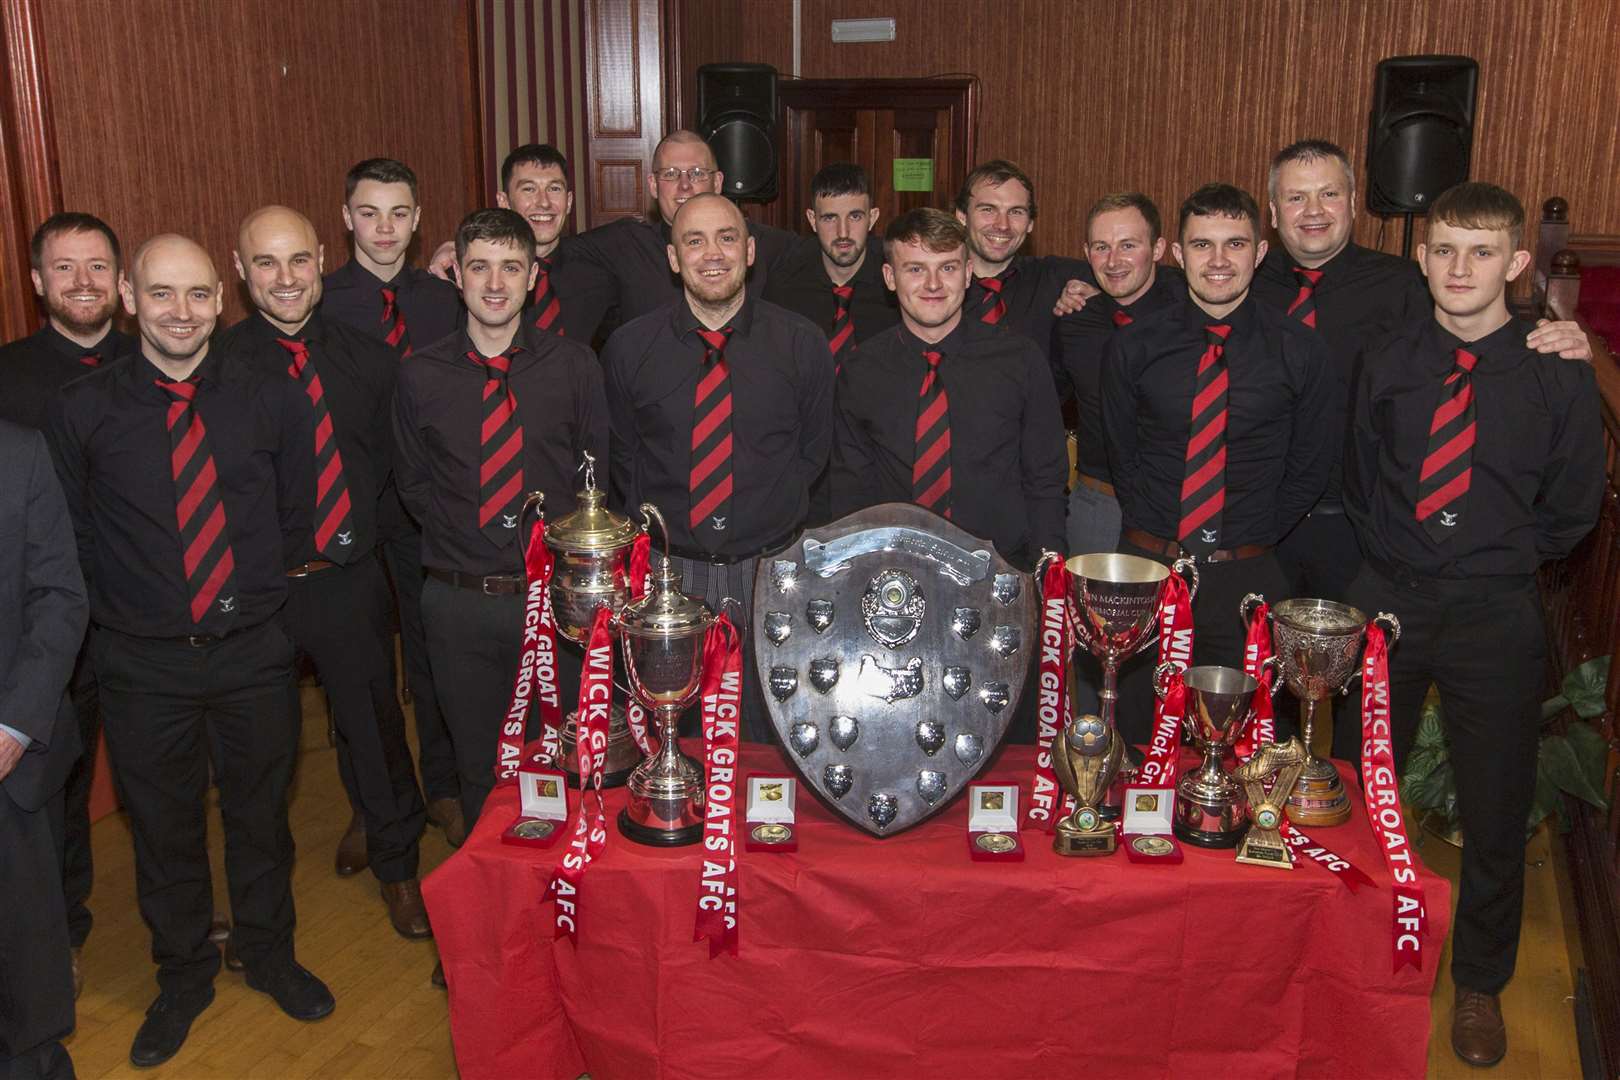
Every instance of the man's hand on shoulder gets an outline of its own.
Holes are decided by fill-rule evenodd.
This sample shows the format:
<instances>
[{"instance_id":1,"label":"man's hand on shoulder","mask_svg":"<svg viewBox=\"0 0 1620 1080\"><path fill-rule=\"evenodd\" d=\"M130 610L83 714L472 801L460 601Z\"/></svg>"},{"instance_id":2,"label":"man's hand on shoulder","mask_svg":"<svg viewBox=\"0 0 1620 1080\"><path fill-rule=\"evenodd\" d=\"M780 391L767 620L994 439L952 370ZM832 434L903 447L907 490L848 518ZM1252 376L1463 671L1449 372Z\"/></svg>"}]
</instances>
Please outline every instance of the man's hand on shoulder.
<instances>
[{"instance_id":1,"label":"man's hand on shoulder","mask_svg":"<svg viewBox=\"0 0 1620 1080\"><path fill-rule=\"evenodd\" d=\"M1054 315L1061 317L1083 309L1089 299L1099 294L1099 289L1078 279L1070 279L1066 284L1053 310Z\"/></svg>"},{"instance_id":2,"label":"man's hand on shoulder","mask_svg":"<svg viewBox=\"0 0 1620 1080\"><path fill-rule=\"evenodd\" d=\"M0 731L0 782L7 778L20 760L24 752L24 748L21 742L4 731Z\"/></svg>"},{"instance_id":3,"label":"man's hand on shoulder","mask_svg":"<svg viewBox=\"0 0 1620 1080\"><path fill-rule=\"evenodd\" d=\"M1540 353L1556 353L1564 359L1590 361L1593 355L1589 340L1575 321L1554 321L1540 319L1535 330L1526 337L1526 345Z\"/></svg>"},{"instance_id":4,"label":"man's hand on shoulder","mask_svg":"<svg viewBox=\"0 0 1620 1080\"><path fill-rule=\"evenodd\" d=\"M455 245L453 240L447 240L437 247L427 265L427 269L434 275L455 285L456 281L452 273L455 262Z\"/></svg>"}]
</instances>

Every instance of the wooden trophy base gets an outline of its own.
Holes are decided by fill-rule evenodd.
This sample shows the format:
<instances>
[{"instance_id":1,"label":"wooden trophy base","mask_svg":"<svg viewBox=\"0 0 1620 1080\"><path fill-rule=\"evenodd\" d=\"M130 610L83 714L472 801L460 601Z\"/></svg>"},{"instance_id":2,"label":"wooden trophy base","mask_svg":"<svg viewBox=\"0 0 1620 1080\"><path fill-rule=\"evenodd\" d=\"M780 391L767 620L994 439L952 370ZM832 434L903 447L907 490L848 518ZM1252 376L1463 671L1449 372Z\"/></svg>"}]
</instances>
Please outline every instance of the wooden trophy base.
<instances>
[{"instance_id":1,"label":"wooden trophy base","mask_svg":"<svg viewBox=\"0 0 1620 1080\"><path fill-rule=\"evenodd\" d=\"M1055 852L1061 856L1110 856L1116 849L1116 833L1112 823L1103 822L1097 829L1086 831L1074 827L1067 820L1059 822L1056 828L1053 846Z\"/></svg>"},{"instance_id":2,"label":"wooden trophy base","mask_svg":"<svg viewBox=\"0 0 1620 1080\"><path fill-rule=\"evenodd\" d=\"M1318 828L1342 825L1350 819L1351 811L1349 798L1336 769L1330 778L1301 775L1295 784L1288 800L1286 812L1289 820L1302 828Z\"/></svg>"},{"instance_id":3,"label":"wooden trophy base","mask_svg":"<svg viewBox=\"0 0 1620 1080\"><path fill-rule=\"evenodd\" d=\"M1287 845L1277 830L1262 829L1257 826L1250 830L1238 847L1236 857L1237 862L1292 871L1293 867Z\"/></svg>"}]
</instances>

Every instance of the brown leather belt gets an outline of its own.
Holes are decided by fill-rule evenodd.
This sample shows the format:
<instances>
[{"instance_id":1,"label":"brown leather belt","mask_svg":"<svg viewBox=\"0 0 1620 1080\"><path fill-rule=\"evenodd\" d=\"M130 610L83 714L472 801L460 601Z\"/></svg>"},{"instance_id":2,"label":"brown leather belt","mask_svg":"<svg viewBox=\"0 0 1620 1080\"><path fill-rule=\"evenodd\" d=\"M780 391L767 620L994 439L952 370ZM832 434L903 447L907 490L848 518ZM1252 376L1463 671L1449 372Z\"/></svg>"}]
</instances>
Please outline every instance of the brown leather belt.
<instances>
[{"instance_id":1,"label":"brown leather belt","mask_svg":"<svg viewBox=\"0 0 1620 1080\"><path fill-rule=\"evenodd\" d=\"M1194 557L1196 562L1203 564L1236 561L1261 556L1273 550L1271 545L1243 545L1230 549L1219 549L1203 555L1193 556L1183 548L1178 542L1164 539L1134 528L1127 528L1122 531L1122 541L1157 555L1169 558Z\"/></svg>"},{"instance_id":2,"label":"brown leather belt","mask_svg":"<svg viewBox=\"0 0 1620 1080\"><path fill-rule=\"evenodd\" d=\"M316 559L288 569L286 573L287 578L303 578L320 571L335 567L337 564L329 561Z\"/></svg>"},{"instance_id":3,"label":"brown leather belt","mask_svg":"<svg viewBox=\"0 0 1620 1080\"><path fill-rule=\"evenodd\" d=\"M1110 483L1080 472L1078 476L1079 483L1085 487L1113 498L1116 497L1115 486Z\"/></svg>"},{"instance_id":4,"label":"brown leather belt","mask_svg":"<svg viewBox=\"0 0 1620 1080\"><path fill-rule=\"evenodd\" d=\"M523 593L525 589L524 578L520 575L503 575L481 576L449 571L431 567L424 568L427 576L454 586L481 592L487 595L514 595Z\"/></svg>"}]
</instances>

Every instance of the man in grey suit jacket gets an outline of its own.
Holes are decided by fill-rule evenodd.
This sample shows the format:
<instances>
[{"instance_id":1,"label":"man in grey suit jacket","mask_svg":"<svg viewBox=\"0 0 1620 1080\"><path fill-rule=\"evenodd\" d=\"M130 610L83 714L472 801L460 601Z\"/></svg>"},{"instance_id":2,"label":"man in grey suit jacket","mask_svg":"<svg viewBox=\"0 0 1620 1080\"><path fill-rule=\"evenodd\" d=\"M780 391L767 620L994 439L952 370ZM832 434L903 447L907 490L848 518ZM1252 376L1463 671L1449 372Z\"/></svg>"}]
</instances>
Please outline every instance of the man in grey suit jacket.
<instances>
[{"instance_id":1,"label":"man in grey suit jacket","mask_svg":"<svg viewBox=\"0 0 1620 1080\"><path fill-rule=\"evenodd\" d=\"M67 775L81 750L75 718L66 690L88 617L88 604L67 509L43 437L37 432L0 420L0 1080L71 1077L74 1069L60 1039L74 1028L74 1007L65 905L60 887L60 851L50 823L59 810Z\"/></svg>"}]
</instances>

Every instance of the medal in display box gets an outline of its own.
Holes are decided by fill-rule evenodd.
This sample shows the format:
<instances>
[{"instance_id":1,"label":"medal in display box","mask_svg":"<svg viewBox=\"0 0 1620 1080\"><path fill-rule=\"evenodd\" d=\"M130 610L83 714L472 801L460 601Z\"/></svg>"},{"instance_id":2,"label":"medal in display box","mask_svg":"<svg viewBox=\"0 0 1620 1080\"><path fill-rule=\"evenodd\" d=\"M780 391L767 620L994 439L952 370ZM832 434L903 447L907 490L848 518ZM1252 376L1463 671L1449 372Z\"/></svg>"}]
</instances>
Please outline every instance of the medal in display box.
<instances>
[{"instance_id":1,"label":"medal in display box","mask_svg":"<svg viewBox=\"0 0 1620 1080\"><path fill-rule=\"evenodd\" d=\"M1172 834L1174 820L1175 792L1173 788L1128 786L1124 792L1123 805L1122 836L1127 856L1134 863L1169 865L1183 863L1182 847Z\"/></svg>"},{"instance_id":2,"label":"medal in display box","mask_svg":"<svg viewBox=\"0 0 1620 1080\"><path fill-rule=\"evenodd\" d=\"M789 775L751 775L748 779L745 850L753 852L792 852L798 849L795 821L796 793L796 779Z\"/></svg>"},{"instance_id":3,"label":"medal in display box","mask_svg":"<svg viewBox=\"0 0 1620 1080\"><path fill-rule=\"evenodd\" d=\"M566 779L563 774L548 763L535 764L526 758L518 773L521 806L520 815L501 835L502 843L538 848L551 847L561 835L568 815Z\"/></svg>"},{"instance_id":4,"label":"medal in display box","mask_svg":"<svg viewBox=\"0 0 1620 1080\"><path fill-rule=\"evenodd\" d=\"M1017 832L1019 788L1015 785L988 785L974 784L969 787L968 852L973 861L1016 862L1025 860L1025 850Z\"/></svg>"}]
</instances>

